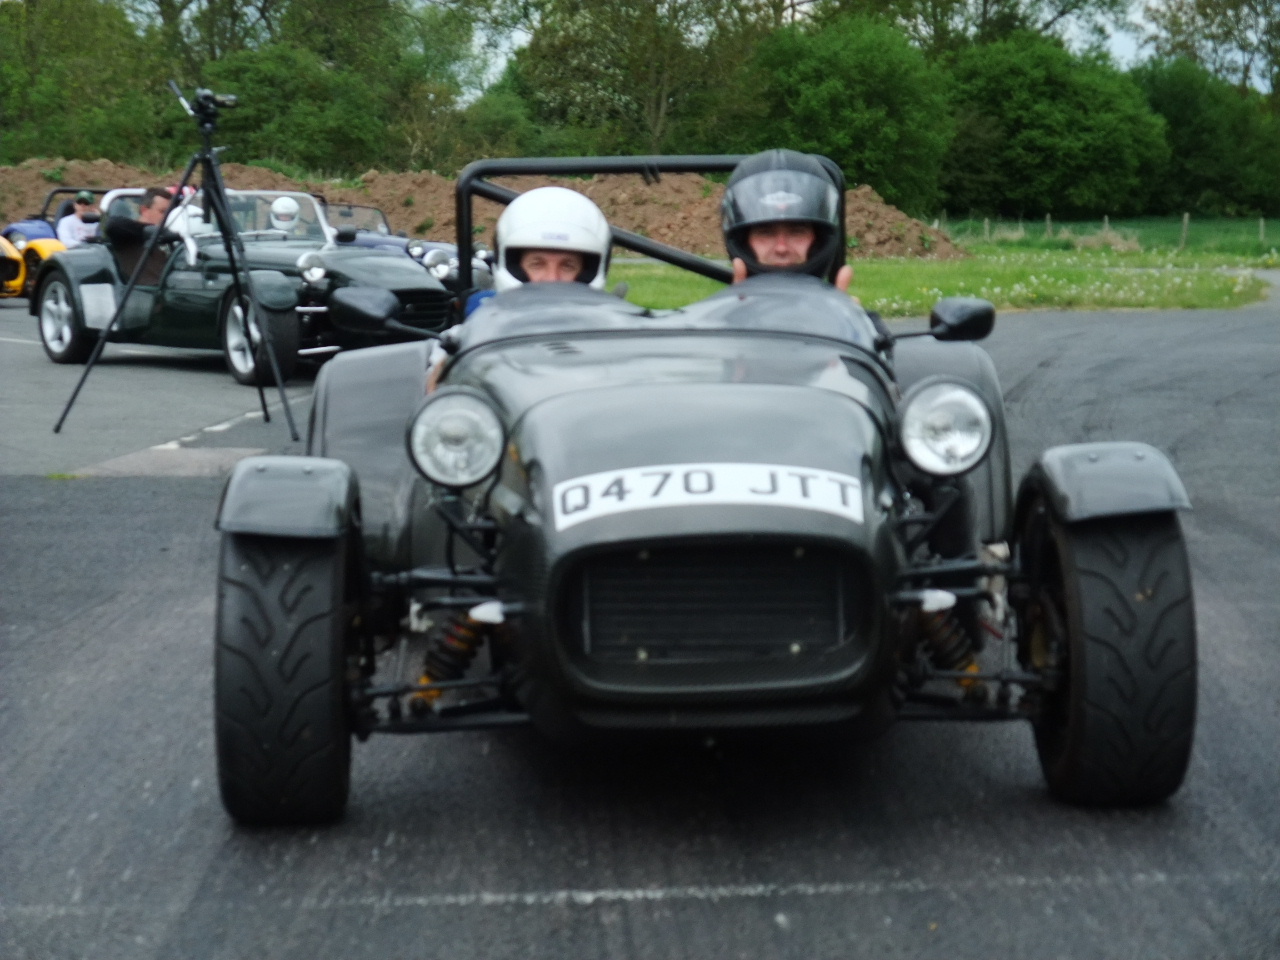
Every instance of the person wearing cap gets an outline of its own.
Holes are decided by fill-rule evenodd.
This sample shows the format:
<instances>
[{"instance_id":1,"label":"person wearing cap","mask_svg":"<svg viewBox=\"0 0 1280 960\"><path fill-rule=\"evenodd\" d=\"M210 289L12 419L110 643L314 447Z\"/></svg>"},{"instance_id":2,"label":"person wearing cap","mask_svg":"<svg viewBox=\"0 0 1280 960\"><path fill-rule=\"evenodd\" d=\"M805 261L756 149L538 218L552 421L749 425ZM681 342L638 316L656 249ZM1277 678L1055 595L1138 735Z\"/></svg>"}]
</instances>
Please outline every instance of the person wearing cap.
<instances>
[{"instance_id":1,"label":"person wearing cap","mask_svg":"<svg viewBox=\"0 0 1280 960\"><path fill-rule=\"evenodd\" d=\"M58 220L55 230L57 239L69 249L79 245L96 234L97 224L84 222L84 216L94 212L95 197L91 191L83 190L75 194L73 211Z\"/></svg>"},{"instance_id":2,"label":"person wearing cap","mask_svg":"<svg viewBox=\"0 0 1280 960\"><path fill-rule=\"evenodd\" d=\"M843 251L840 247L839 198L838 188L823 163L812 155L776 148L741 160L729 178L722 202L722 227L727 249L732 262L734 283L742 282L751 276L780 272L806 274L829 280L839 290L846 293L854 275L851 267L843 262Z\"/></svg>"}]
</instances>

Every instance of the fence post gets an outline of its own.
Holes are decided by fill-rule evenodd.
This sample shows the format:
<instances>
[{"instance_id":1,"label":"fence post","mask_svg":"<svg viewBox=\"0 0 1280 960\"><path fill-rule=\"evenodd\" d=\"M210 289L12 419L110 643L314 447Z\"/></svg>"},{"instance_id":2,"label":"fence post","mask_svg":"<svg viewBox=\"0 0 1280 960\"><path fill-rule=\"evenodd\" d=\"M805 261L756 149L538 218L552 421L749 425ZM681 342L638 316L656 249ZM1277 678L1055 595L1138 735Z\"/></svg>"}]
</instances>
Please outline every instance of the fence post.
<instances>
[{"instance_id":1,"label":"fence post","mask_svg":"<svg viewBox=\"0 0 1280 960\"><path fill-rule=\"evenodd\" d=\"M1266 241L1265 226L1265 217L1259 217L1259 243L1264 245Z\"/></svg>"},{"instance_id":2,"label":"fence post","mask_svg":"<svg viewBox=\"0 0 1280 960\"><path fill-rule=\"evenodd\" d=\"M1178 250L1181 250L1185 248L1187 242L1189 222L1189 213L1185 211L1182 218L1181 237Z\"/></svg>"},{"instance_id":3,"label":"fence post","mask_svg":"<svg viewBox=\"0 0 1280 960\"><path fill-rule=\"evenodd\" d=\"M1106 233L1110 231L1109 220L1109 216L1104 214L1103 223L1103 232Z\"/></svg>"},{"instance_id":4,"label":"fence post","mask_svg":"<svg viewBox=\"0 0 1280 960\"><path fill-rule=\"evenodd\" d=\"M989 218L984 218L984 224L983 228L984 234L984 242L990 242L990 222Z\"/></svg>"},{"instance_id":5,"label":"fence post","mask_svg":"<svg viewBox=\"0 0 1280 960\"><path fill-rule=\"evenodd\" d=\"M1050 213L1046 213L1045 218L1045 234L1046 238L1052 238L1053 232L1051 217Z\"/></svg>"}]
</instances>

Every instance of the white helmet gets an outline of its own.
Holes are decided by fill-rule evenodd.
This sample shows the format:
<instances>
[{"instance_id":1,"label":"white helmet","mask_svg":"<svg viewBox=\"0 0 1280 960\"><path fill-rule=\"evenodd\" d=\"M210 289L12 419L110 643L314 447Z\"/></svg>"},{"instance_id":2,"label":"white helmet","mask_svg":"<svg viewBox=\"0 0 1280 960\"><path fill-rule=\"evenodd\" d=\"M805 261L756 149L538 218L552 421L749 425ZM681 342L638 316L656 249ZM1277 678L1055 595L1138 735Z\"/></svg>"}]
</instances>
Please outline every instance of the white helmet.
<instances>
[{"instance_id":1,"label":"white helmet","mask_svg":"<svg viewBox=\"0 0 1280 960\"><path fill-rule=\"evenodd\" d=\"M498 220L496 232L497 256L493 272L495 289L499 292L510 290L529 281L519 262L525 250L538 249L575 252L584 256L584 266L576 280L597 289L604 289L611 245L610 226L599 208L584 195L565 188L552 186L536 188L520 195L509 204Z\"/></svg>"},{"instance_id":2,"label":"white helmet","mask_svg":"<svg viewBox=\"0 0 1280 960\"><path fill-rule=\"evenodd\" d=\"M298 223L299 205L294 198L282 195L272 202L270 210L270 221L273 229L292 233Z\"/></svg>"}]
</instances>

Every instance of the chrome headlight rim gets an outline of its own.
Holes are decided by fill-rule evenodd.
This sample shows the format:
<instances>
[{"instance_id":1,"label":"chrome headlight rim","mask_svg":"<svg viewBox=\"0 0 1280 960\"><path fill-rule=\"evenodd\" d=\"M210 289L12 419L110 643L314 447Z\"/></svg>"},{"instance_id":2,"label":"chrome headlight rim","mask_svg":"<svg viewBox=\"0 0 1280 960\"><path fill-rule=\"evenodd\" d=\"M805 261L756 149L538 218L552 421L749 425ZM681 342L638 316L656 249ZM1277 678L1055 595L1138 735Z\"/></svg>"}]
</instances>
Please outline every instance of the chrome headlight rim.
<instances>
[{"instance_id":1,"label":"chrome headlight rim","mask_svg":"<svg viewBox=\"0 0 1280 960\"><path fill-rule=\"evenodd\" d=\"M24 252L29 242L25 234L18 232L14 232L7 238L13 247L20 253Z\"/></svg>"},{"instance_id":2,"label":"chrome headlight rim","mask_svg":"<svg viewBox=\"0 0 1280 960\"><path fill-rule=\"evenodd\" d=\"M412 239L406 245L406 252L411 258L420 262L426 254L427 250L426 244L422 241L418 239Z\"/></svg>"},{"instance_id":3,"label":"chrome headlight rim","mask_svg":"<svg viewBox=\"0 0 1280 960\"><path fill-rule=\"evenodd\" d=\"M446 386L428 396L408 423L405 435L406 450L410 460L421 475L431 483L452 490L462 490L484 482L493 476L500 466L507 446L507 430L491 399L479 389L461 386ZM489 429L489 448L483 460L461 472L449 473L425 454L425 434L434 421L437 427L440 414L446 413L451 406L463 415L475 418L474 422Z\"/></svg>"},{"instance_id":4,"label":"chrome headlight rim","mask_svg":"<svg viewBox=\"0 0 1280 960\"><path fill-rule=\"evenodd\" d=\"M897 429L899 448L912 466L928 475L938 477L957 477L969 472L983 463L990 450L994 435L994 418L991 408L971 383L953 376L938 375L926 378L909 388L898 408ZM948 403L962 415L969 415L971 425L977 428L977 442L962 453L949 458L934 447L921 434L929 412L943 413L939 408Z\"/></svg>"}]
</instances>

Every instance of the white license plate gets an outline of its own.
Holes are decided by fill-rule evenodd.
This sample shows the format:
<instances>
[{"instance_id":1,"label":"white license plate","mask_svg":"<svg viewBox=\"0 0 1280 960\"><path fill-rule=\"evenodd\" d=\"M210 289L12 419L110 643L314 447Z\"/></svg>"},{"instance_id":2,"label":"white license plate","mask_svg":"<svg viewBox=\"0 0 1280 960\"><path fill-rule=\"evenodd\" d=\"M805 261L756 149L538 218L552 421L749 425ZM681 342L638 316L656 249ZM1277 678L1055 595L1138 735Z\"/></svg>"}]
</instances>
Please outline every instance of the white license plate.
<instances>
[{"instance_id":1,"label":"white license plate","mask_svg":"<svg viewBox=\"0 0 1280 960\"><path fill-rule=\"evenodd\" d=\"M603 516L650 508L707 505L759 505L814 510L829 513L859 523L864 522L861 482L855 477L820 469L759 463L694 463L640 467L581 476L555 484L553 491L555 527L557 531Z\"/></svg>"}]
</instances>

